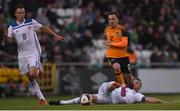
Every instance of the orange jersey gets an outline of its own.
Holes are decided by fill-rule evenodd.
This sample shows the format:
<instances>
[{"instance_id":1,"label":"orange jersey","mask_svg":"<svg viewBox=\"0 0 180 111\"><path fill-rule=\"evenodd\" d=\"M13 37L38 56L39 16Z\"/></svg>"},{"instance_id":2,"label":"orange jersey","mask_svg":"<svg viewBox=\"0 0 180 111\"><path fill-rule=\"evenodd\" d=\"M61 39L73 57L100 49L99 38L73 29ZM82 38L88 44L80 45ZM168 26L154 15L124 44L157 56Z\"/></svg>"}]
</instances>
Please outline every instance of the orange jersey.
<instances>
[{"instance_id":1,"label":"orange jersey","mask_svg":"<svg viewBox=\"0 0 180 111\"><path fill-rule=\"evenodd\" d=\"M111 44L116 44L122 41L123 40L124 40L122 36L122 30L120 25L116 26L115 28L113 28L109 26L108 25L105 29L105 33L107 41L108 42L113 43ZM119 58L128 57L127 46L127 45L125 46L121 46L123 47L119 46L119 47L107 46L106 57L107 58Z\"/></svg>"}]
</instances>

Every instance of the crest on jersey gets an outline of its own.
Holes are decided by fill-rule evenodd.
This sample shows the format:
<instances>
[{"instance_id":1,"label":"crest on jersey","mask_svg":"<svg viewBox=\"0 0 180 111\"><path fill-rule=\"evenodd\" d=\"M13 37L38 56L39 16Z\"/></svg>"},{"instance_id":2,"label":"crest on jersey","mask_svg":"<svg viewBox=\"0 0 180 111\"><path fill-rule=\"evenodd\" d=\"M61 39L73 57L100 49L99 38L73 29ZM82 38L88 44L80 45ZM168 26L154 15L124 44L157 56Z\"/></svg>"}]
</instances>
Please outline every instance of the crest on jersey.
<instances>
[{"instance_id":1,"label":"crest on jersey","mask_svg":"<svg viewBox=\"0 0 180 111\"><path fill-rule=\"evenodd\" d=\"M119 37L120 36L120 32L116 32L116 37Z\"/></svg>"}]
</instances>

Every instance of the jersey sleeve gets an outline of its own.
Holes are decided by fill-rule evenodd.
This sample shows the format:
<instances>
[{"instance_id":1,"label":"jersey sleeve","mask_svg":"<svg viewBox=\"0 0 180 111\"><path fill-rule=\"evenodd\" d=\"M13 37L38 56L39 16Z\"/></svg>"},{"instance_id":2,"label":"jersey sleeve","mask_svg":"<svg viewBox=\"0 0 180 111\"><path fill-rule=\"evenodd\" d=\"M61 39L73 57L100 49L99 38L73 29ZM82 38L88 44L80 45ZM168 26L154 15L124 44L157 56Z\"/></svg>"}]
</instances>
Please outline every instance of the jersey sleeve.
<instances>
[{"instance_id":1,"label":"jersey sleeve","mask_svg":"<svg viewBox=\"0 0 180 111\"><path fill-rule=\"evenodd\" d=\"M136 102L138 103L142 102L142 100L145 96L141 93L137 93L136 96Z\"/></svg>"},{"instance_id":2,"label":"jersey sleeve","mask_svg":"<svg viewBox=\"0 0 180 111\"><path fill-rule=\"evenodd\" d=\"M36 21L37 20L32 19L33 23L33 27L35 31L39 31L39 30L42 26L43 25Z\"/></svg>"},{"instance_id":3,"label":"jersey sleeve","mask_svg":"<svg viewBox=\"0 0 180 111\"><path fill-rule=\"evenodd\" d=\"M9 26L8 31L8 37L12 38L13 36L13 31L11 26Z\"/></svg>"}]
</instances>

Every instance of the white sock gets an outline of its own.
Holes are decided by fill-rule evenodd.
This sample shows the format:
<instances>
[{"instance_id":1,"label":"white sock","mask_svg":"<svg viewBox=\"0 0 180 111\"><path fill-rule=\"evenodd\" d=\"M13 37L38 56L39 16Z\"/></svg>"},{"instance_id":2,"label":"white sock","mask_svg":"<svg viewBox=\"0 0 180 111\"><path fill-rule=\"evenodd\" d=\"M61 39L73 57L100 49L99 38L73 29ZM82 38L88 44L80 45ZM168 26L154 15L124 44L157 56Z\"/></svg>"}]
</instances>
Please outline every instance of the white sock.
<instances>
[{"instance_id":1,"label":"white sock","mask_svg":"<svg viewBox=\"0 0 180 111\"><path fill-rule=\"evenodd\" d=\"M30 87L31 87L33 91L39 99L45 99L41 91L40 90L39 86L36 80L35 80L31 82L30 83Z\"/></svg>"},{"instance_id":2,"label":"white sock","mask_svg":"<svg viewBox=\"0 0 180 111\"><path fill-rule=\"evenodd\" d=\"M80 102L80 97L76 97L78 98L74 98L69 100L62 100L61 99L60 104L79 104Z\"/></svg>"}]
</instances>

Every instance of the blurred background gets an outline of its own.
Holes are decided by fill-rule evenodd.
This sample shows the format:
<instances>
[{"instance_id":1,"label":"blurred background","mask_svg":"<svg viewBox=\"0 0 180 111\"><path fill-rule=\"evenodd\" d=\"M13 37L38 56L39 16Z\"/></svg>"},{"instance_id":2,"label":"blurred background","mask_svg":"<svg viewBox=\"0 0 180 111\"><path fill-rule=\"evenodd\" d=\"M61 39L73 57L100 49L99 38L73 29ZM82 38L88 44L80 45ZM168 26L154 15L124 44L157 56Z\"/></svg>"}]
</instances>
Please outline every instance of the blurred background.
<instances>
[{"instance_id":1,"label":"blurred background","mask_svg":"<svg viewBox=\"0 0 180 111\"><path fill-rule=\"evenodd\" d=\"M7 28L10 23L15 20L14 17L14 8L16 4L20 3L24 4L26 11L26 18L33 18L42 24L49 27L65 37L65 42L60 42L55 40L50 36L43 33L39 33L39 38L42 49L41 62L42 60L44 74L40 76L39 81L42 91L48 95L78 95L85 92L94 93L102 82L107 81L114 80L114 74L107 64L105 58L105 51L103 31L107 23L106 17L108 12L117 11L120 15L120 23L129 27L125 33L129 36L129 48L128 46L130 60L132 67L134 76L142 79L143 85L141 91L145 93L180 93L179 81L180 75L180 0L0 0L0 29ZM13 96L25 96L34 95L29 93L28 84L27 79L19 75L17 60L17 48L16 44L13 40L8 44L3 41L3 35L0 34L0 97Z\"/></svg>"}]
</instances>

